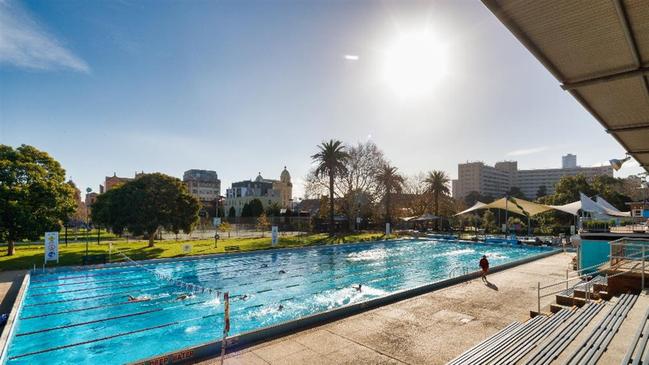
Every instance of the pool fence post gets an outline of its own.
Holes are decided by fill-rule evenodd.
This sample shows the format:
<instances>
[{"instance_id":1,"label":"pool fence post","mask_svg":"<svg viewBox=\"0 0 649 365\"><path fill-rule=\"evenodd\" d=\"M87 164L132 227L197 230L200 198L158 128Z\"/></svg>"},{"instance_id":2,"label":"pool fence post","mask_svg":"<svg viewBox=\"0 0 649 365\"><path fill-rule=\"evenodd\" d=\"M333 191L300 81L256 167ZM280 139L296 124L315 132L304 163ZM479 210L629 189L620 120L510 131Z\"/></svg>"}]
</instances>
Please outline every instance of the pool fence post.
<instances>
[{"instance_id":1,"label":"pool fence post","mask_svg":"<svg viewBox=\"0 0 649 365\"><path fill-rule=\"evenodd\" d=\"M221 359L220 363L223 365L226 348L226 341L230 326L229 303L229 292L224 292L224 320L223 337L221 343Z\"/></svg>"},{"instance_id":2,"label":"pool fence post","mask_svg":"<svg viewBox=\"0 0 649 365\"><path fill-rule=\"evenodd\" d=\"M541 297L540 292L540 282L537 282L537 313L539 314L541 313L540 306L540 301Z\"/></svg>"}]
</instances>

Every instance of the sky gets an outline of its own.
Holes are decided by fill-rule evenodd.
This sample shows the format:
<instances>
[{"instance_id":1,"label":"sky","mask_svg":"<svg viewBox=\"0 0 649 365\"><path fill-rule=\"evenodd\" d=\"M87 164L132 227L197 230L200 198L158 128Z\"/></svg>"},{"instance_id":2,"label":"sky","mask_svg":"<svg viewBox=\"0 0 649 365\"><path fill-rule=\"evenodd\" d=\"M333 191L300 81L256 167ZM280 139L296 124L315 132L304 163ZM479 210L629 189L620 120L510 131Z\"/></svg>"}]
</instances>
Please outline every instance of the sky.
<instances>
[{"instance_id":1,"label":"sky","mask_svg":"<svg viewBox=\"0 0 649 365\"><path fill-rule=\"evenodd\" d=\"M186 169L216 170L222 181L222 195L232 182L256 177L258 171L266 178L277 178L285 165L291 173L295 197L303 195L303 181L319 142L335 138L350 144L371 140L383 150L388 160L408 175L440 168L455 179L459 162L517 160L521 169L559 167L563 153L577 154L580 166L596 166L624 156L624 150L567 92L479 1L251 1L145 1L22 1L0 0L0 143L15 146L26 143L48 152L61 163L67 174L82 190L89 186L95 191L107 175L132 177L136 171L161 172L181 178ZM616 176L641 172L636 162L631 160Z\"/></svg>"}]
</instances>

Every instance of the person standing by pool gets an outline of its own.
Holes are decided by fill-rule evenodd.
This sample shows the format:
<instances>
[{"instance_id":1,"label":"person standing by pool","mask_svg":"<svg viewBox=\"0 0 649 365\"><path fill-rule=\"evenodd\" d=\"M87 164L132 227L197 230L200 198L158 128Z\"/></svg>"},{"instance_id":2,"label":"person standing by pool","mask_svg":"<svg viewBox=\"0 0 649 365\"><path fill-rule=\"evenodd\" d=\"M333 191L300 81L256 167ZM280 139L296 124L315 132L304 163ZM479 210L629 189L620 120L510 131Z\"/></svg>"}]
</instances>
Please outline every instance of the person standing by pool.
<instances>
[{"instance_id":1,"label":"person standing by pool","mask_svg":"<svg viewBox=\"0 0 649 365\"><path fill-rule=\"evenodd\" d=\"M483 282L487 282L486 274L487 275L488 274L489 266L489 262L485 254L483 256L479 262L479 265L482 270L482 278Z\"/></svg>"}]
</instances>

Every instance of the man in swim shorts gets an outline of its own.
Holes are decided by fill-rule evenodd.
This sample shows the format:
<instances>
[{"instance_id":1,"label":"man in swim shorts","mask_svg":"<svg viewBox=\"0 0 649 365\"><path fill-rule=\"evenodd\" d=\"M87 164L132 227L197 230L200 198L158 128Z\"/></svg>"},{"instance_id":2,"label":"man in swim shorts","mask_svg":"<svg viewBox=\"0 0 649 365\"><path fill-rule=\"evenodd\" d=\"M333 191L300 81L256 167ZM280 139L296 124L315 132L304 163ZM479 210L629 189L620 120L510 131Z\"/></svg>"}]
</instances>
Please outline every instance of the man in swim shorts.
<instances>
[{"instance_id":1,"label":"man in swim shorts","mask_svg":"<svg viewBox=\"0 0 649 365\"><path fill-rule=\"evenodd\" d=\"M479 262L479 265L482 270L482 280L483 282L487 282L487 278L486 277L488 273L489 269L489 262L487 259L486 255L483 255L483 256Z\"/></svg>"}]
</instances>

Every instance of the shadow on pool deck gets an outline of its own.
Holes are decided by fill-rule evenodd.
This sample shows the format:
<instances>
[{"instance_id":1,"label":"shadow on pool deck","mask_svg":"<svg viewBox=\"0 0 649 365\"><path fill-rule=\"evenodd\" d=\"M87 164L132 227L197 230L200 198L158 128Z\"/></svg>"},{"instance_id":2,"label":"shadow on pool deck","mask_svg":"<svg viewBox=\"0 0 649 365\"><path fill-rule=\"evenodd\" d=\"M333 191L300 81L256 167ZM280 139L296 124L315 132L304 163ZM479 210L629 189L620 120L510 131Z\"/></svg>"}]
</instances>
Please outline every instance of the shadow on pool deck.
<instances>
[{"instance_id":1,"label":"shadow on pool deck","mask_svg":"<svg viewBox=\"0 0 649 365\"><path fill-rule=\"evenodd\" d=\"M441 364L445 363L485 338L500 330L513 321L523 321L529 318L530 310L536 307L537 291L537 282L545 283L554 282L561 278L571 261L573 254L557 254L490 275L492 287L476 279L375 309L337 321L255 345L227 355L225 364ZM200 364L219 364L219 358L205 360ZM548 296L541 304L548 304L554 299Z\"/></svg>"}]
</instances>

